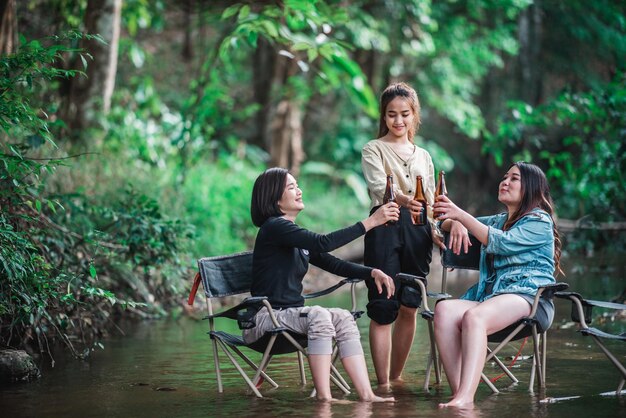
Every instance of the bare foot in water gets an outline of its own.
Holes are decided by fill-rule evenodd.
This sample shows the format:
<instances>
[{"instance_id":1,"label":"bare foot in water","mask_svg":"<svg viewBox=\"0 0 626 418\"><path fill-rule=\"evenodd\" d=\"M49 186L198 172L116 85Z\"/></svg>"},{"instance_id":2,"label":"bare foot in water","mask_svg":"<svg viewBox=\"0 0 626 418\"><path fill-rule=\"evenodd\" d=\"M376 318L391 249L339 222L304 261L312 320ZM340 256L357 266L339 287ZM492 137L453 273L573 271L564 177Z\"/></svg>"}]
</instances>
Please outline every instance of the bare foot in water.
<instances>
[{"instance_id":1,"label":"bare foot in water","mask_svg":"<svg viewBox=\"0 0 626 418\"><path fill-rule=\"evenodd\" d=\"M370 396L372 397L361 399L361 400L365 402L395 402L395 398L393 397L382 397L374 395Z\"/></svg>"},{"instance_id":2,"label":"bare foot in water","mask_svg":"<svg viewBox=\"0 0 626 418\"><path fill-rule=\"evenodd\" d=\"M376 388L376 392L385 394L386 393L391 393L392 391L391 385L390 383L386 383L382 384L379 383Z\"/></svg>"},{"instance_id":3,"label":"bare foot in water","mask_svg":"<svg viewBox=\"0 0 626 418\"><path fill-rule=\"evenodd\" d=\"M405 382L402 377L396 377L398 378L394 378L390 379L391 384L398 385L403 385Z\"/></svg>"},{"instance_id":4,"label":"bare foot in water","mask_svg":"<svg viewBox=\"0 0 626 418\"><path fill-rule=\"evenodd\" d=\"M449 402L445 403L441 403L437 406L440 408L444 408L451 407L462 409L473 409L474 405L473 400L458 399L454 398Z\"/></svg>"}]
</instances>

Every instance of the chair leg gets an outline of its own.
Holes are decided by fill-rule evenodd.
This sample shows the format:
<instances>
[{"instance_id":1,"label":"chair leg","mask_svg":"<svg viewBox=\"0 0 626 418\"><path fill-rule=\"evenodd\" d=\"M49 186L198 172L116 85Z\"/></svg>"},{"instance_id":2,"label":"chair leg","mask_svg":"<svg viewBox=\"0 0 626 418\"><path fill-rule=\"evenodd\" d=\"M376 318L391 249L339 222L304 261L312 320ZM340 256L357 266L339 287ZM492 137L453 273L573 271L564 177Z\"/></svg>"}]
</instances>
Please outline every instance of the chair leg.
<instances>
[{"instance_id":1,"label":"chair leg","mask_svg":"<svg viewBox=\"0 0 626 418\"><path fill-rule=\"evenodd\" d=\"M483 373L481 373L481 378L486 385L492 390L492 392L496 394L500 392L499 391L486 375Z\"/></svg>"},{"instance_id":2,"label":"chair leg","mask_svg":"<svg viewBox=\"0 0 626 418\"><path fill-rule=\"evenodd\" d=\"M494 355L492 359L507 376L511 379L513 383L518 383L519 381L510 370L498 357Z\"/></svg>"},{"instance_id":3,"label":"chair leg","mask_svg":"<svg viewBox=\"0 0 626 418\"><path fill-rule=\"evenodd\" d=\"M540 381L540 388L544 389L546 385L547 373L547 331L545 331L540 337L542 349L541 350L541 366L542 378Z\"/></svg>"},{"instance_id":4,"label":"chair leg","mask_svg":"<svg viewBox=\"0 0 626 418\"><path fill-rule=\"evenodd\" d=\"M222 341L218 340L219 343L222 349L229 359L233 365L245 381L250 389L254 392L257 397L261 398L263 397L259 391L244 371L230 352L227 347Z\"/></svg>"},{"instance_id":5,"label":"chair leg","mask_svg":"<svg viewBox=\"0 0 626 418\"><path fill-rule=\"evenodd\" d=\"M299 351L297 351L299 370L301 382L302 385L306 385L306 378L304 364L303 354Z\"/></svg>"},{"instance_id":6,"label":"chair leg","mask_svg":"<svg viewBox=\"0 0 626 418\"><path fill-rule=\"evenodd\" d=\"M218 390L219 393L223 393L223 385L221 375L221 371L219 361L218 349L218 345L216 339L212 337L213 353L214 363L217 380Z\"/></svg>"},{"instance_id":7,"label":"chair leg","mask_svg":"<svg viewBox=\"0 0 626 418\"><path fill-rule=\"evenodd\" d=\"M259 370L259 366L258 366L247 356L236 347L232 347L232 350L236 352L255 372ZM278 388L280 386L276 382L267 375L264 370L261 370L260 376L273 386L274 388ZM257 381L254 381L255 385L257 384Z\"/></svg>"},{"instance_id":8,"label":"chair leg","mask_svg":"<svg viewBox=\"0 0 626 418\"><path fill-rule=\"evenodd\" d=\"M616 395L620 394L621 390L624 386L624 382L626 379L626 369L610 351L606 347L602 342L599 337L594 336L596 335L591 335L601 349L614 366L618 369L622 376Z\"/></svg>"},{"instance_id":9,"label":"chair leg","mask_svg":"<svg viewBox=\"0 0 626 418\"><path fill-rule=\"evenodd\" d=\"M426 377L424 385L424 390L428 391L429 387L430 377L430 373L434 365L436 385L441 383L441 370L438 358L433 326L432 320L428 320L428 325L430 344L430 353L428 362L427 366Z\"/></svg>"},{"instance_id":10,"label":"chair leg","mask_svg":"<svg viewBox=\"0 0 626 418\"><path fill-rule=\"evenodd\" d=\"M430 376L432 370L433 360L433 356L432 347L428 358L427 365L425 379L423 388L426 392L427 391L429 390Z\"/></svg>"},{"instance_id":11,"label":"chair leg","mask_svg":"<svg viewBox=\"0 0 626 418\"><path fill-rule=\"evenodd\" d=\"M256 383L258 382L262 372L266 369L271 359L271 350L278 335L274 334L271 337L268 343L257 370L254 376L253 380L256 388Z\"/></svg>"}]
</instances>

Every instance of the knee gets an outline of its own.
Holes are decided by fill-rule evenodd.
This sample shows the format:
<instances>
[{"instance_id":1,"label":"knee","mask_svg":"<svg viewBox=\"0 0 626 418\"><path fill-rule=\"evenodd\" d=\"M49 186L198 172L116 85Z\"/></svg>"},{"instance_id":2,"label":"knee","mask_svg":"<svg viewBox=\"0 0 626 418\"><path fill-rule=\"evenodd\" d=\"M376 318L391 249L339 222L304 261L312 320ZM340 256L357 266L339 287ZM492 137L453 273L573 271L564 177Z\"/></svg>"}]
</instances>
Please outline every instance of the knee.
<instances>
[{"instance_id":1,"label":"knee","mask_svg":"<svg viewBox=\"0 0 626 418\"><path fill-rule=\"evenodd\" d=\"M463 315L461 322L462 328L469 329L473 329L475 330L481 327L485 327L485 319L481 313L476 309L468 309Z\"/></svg>"},{"instance_id":2,"label":"knee","mask_svg":"<svg viewBox=\"0 0 626 418\"><path fill-rule=\"evenodd\" d=\"M308 332L309 338L316 339L323 338L325 339L330 338L334 338L336 332L332 320L331 313L325 308L318 306L314 306L307 312L308 324Z\"/></svg>"},{"instance_id":3,"label":"knee","mask_svg":"<svg viewBox=\"0 0 626 418\"><path fill-rule=\"evenodd\" d=\"M435 328L440 328L445 324L450 321L451 315L453 311L452 302L445 300L443 300L436 303L434 313L434 324Z\"/></svg>"},{"instance_id":4,"label":"knee","mask_svg":"<svg viewBox=\"0 0 626 418\"><path fill-rule=\"evenodd\" d=\"M340 324L354 324L355 328L356 327L356 323L352 314L350 311L343 309L336 309L338 310L334 310L333 314L336 318L335 317L335 322L337 322Z\"/></svg>"},{"instance_id":5,"label":"knee","mask_svg":"<svg viewBox=\"0 0 626 418\"><path fill-rule=\"evenodd\" d=\"M388 325L394 322L398 316L399 304L397 300L387 299L374 299L369 302L367 306L367 314L372 320L381 325Z\"/></svg>"},{"instance_id":6,"label":"knee","mask_svg":"<svg viewBox=\"0 0 626 418\"><path fill-rule=\"evenodd\" d=\"M435 321L439 320L443 320L448 315L448 311L450 303L446 300L443 300L436 303L434 312L435 314Z\"/></svg>"},{"instance_id":7,"label":"knee","mask_svg":"<svg viewBox=\"0 0 626 418\"><path fill-rule=\"evenodd\" d=\"M398 312L398 316L397 320L400 321L415 321L417 312L417 308L413 308L402 305L401 305Z\"/></svg>"},{"instance_id":8,"label":"knee","mask_svg":"<svg viewBox=\"0 0 626 418\"><path fill-rule=\"evenodd\" d=\"M311 324L322 325L326 325L329 327L333 327L332 322L332 318L331 314L328 309L318 306L312 306L308 312L307 315L309 319Z\"/></svg>"}]
</instances>

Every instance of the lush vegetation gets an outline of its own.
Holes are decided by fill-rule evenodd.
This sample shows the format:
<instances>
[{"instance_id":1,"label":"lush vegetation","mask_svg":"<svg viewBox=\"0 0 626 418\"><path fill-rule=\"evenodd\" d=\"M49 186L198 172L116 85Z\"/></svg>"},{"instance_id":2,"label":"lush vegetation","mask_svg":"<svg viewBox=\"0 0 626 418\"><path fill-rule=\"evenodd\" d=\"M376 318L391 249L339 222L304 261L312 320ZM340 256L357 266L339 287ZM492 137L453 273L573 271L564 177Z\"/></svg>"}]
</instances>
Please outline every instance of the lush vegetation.
<instances>
[{"instance_id":1,"label":"lush vegetation","mask_svg":"<svg viewBox=\"0 0 626 418\"><path fill-rule=\"evenodd\" d=\"M332 0L268 2L183 2L181 7L162 1L124 0L118 40L93 31L88 1L32 0L18 3L14 11L20 34L17 47L0 57L0 318L0 344L46 352L52 341L61 341L77 356L87 356L121 317L162 315L179 312L197 257L251 249L256 231L249 219L249 198L254 179L267 165L286 165L299 175L308 208L299 221L315 230L328 231L364 217L369 203L360 171L360 149L377 131L377 94L392 80L404 80L415 86L422 102L422 127L416 140L432 154L437 168L448 171L451 195L461 204L476 212L495 210L493 192L505 165L520 158L535 162L548 171L560 217L595 222L624 222L626 215L624 127L626 111L626 6L610 1L534 2L530 0L482 1L343 1ZM614 250L624 252L625 238L592 229L569 236L567 251L588 250L611 238ZM101 97L102 86L86 88L84 83L96 83L112 67L116 83L110 98ZM101 49L117 45L116 65L105 64Z\"/></svg>"}]
</instances>

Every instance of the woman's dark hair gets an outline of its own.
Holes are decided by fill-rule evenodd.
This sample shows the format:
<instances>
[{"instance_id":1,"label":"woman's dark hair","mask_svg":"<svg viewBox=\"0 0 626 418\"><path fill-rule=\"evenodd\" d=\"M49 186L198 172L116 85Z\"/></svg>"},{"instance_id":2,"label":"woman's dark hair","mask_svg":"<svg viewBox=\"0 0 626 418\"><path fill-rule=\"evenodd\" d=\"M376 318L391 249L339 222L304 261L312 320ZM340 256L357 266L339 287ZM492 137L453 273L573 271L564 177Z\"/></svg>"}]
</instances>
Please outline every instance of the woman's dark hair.
<instances>
[{"instance_id":1,"label":"woman's dark hair","mask_svg":"<svg viewBox=\"0 0 626 418\"><path fill-rule=\"evenodd\" d=\"M521 194L521 201L517 210L506 222L503 229L506 230L510 229L516 222L535 208L539 208L547 212L552 220L553 224L555 267L557 274L563 273L560 266L561 249L562 245L553 215L554 213L554 205L551 196L547 179L543 171L537 166L533 164L521 161L513 164L509 168L516 166L520 172Z\"/></svg>"},{"instance_id":2,"label":"woman's dark hair","mask_svg":"<svg viewBox=\"0 0 626 418\"><path fill-rule=\"evenodd\" d=\"M281 198L286 186L288 170L283 168L275 167L268 169L258 176L253 187L251 203L251 215L252 221L255 226L260 227L269 217L283 216L284 214L278 206L278 202Z\"/></svg>"},{"instance_id":3,"label":"woman's dark hair","mask_svg":"<svg viewBox=\"0 0 626 418\"><path fill-rule=\"evenodd\" d=\"M420 103L416 91L407 84L402 82L389 85L382 93L380 99L380 117L378 138L385 136L389 131L385 119L387 107L391 101L398 97L405 99L413 112L414 120L413 126L409 127L408 132L408 139L412 141L421 123L420 110Z\"/></svg>"}]
</instances>

